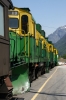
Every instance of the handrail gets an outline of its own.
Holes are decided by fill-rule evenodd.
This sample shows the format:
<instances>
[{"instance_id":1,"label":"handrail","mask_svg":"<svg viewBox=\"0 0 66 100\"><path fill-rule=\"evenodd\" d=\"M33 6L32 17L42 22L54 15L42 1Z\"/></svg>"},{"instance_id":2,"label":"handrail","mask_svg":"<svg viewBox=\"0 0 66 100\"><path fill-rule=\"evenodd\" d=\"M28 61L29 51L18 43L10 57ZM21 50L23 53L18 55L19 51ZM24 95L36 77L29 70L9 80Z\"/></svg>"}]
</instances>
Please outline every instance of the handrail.
<instances>
[{"instance_id":1,"label":"handrail","mask_svg":"<svg viewBox=\"0 0 66 100\"><path fill-rule=\"evenodd\" d=\"M10 38L10 40L13 40L14 41L14 45L13 54L13 58L14 60L14 56L15 46L15 40Z\"/></svg>"},{"instance_id":2,"label":"handrail","mask_svg":"<svg viewBox=\"0 0 66 100\"><path fill-rule=\"evenodd\" d=\"M15 30L17 29L14 30L15 29L10 28L11 32L13 30L15 32L16 32L16 35L18 34L20 36L21 36L23 35L17 33L18 32L16 31L20 31L24 33L24 45L25 57L25 61L26 59L26 35L24 30ZM30 33L28 31L27 35L28 33L28 59L30 55ZM17 40L17 36L16 37Z\"/></svg>"},{"instance_id":3,"label":"handrail","mask_svg":"<svg viewBox=\"0 0 66 100\"><path fill-rule=\"evenodd\" d=\"M26 64L27 63L22 63L18 65L17 64L13 67L11 67L11 69L14 68L18 67L18 66Z\"/></svg>"}]
</instances>

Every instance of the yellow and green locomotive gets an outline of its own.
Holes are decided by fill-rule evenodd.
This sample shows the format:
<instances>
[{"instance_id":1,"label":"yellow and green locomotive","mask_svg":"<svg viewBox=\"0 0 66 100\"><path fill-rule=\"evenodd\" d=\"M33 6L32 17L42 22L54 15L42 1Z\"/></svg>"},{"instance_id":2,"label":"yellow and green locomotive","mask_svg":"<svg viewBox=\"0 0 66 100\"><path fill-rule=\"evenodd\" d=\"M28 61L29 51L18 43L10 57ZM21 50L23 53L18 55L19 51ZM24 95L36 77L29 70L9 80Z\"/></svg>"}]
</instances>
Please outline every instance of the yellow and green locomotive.
<instances>
[{"instance_id":1,"label":"yellow and green locomotive","mask_svg":"<svg viewBox=\"0 0 66 100\"><path fill-rule=\"evenodd\" d=\"M33 17L31 13L30 14L30 9L28 8L19 8L15 7L14 10L9 10L9 29L10 45L10 60L12 72L12 76L11 78L14 89L13 90L13 94L23 93L23 92L28 90L30 86L30 83L35 79L42 74L46 73L44 72L49 72L49 69L53 67L55 66L53 65L57 65L57 56L58 54L52 43L53 42L48 41L48 38L45 37L45 32L42 28L40 24L36 24L36 22Z\"/></svg>"}]
</instances>

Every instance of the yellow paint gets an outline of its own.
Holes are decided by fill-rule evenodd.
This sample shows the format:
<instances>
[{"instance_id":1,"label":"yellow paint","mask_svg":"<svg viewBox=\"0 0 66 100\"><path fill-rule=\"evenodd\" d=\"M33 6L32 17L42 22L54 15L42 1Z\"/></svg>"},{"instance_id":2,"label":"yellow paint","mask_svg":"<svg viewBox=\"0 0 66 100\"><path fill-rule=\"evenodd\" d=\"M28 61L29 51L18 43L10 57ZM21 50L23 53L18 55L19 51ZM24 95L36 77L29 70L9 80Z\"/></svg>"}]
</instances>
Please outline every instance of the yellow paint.
<instances>
[{"instance_id":1,"label":"yellow paint","mask_svg":"<svg viewBox=\"0 0 66 100\"><path fill-rule=\"evenodd\" d=\"M30 44L29 46L30 42L30 33L28 33L28 58L30 55Z\"/></svg>"},{"instance_id":2,"label":"yellow paint","mask_svg":"<svg viewBox=\"0 0 66 100\"><path fill-rule=\"evenodd\" d=\"M24 33L24 37L25 49L25 58L26 56L26 37Z\"/></svg>"},{"instance_id":3,"label":"yellow paint","mask_svg":"<svg viewBox=\"0 0 66 100\"><path fill-rule=\"evenodd\" d=\"M37 47L39 44L39 40L41 40L42 44L42 49L44 49L44 43L46 43L46 39L40 34L42 33L39 33L36 29L36 36L35 34L36 43Z\"/></svg>"},{"instance_id":4,"label":"yellow paint","mask_svg":"<svg viewBox=\"0 0 66 100\"><path fill-rule=\"evenodd\" d=\"M58 50L56 48L56 53L58 56Z\"/></svg>"},{"instance_id":5,"label":"yellow paint","mask_svg":"<svg viewBox=\"0 0 66 100\"><path fill-rule=\"evenodd\" d=\"M35 38L36 40L36 44L38 47L39 43L39 35L40 33L36 30Z\"/></svg>"},{"instance_id":6,"label":"yellow paint","mask_svg":"<svg viewBox=\"0 0 66 100\"><path fill-rule=\"evenodd\" d=\"M58 54L58 51L55 47L54 49L54 53L57 54Z\"/></svg>"},{"instance_id":7,"label":"yellow paint","mask_svg":"<svg viewBox=\"0 0 66 100\"><path fill-rule=\"evenodd\" d=\"M54 50L53 44L50 44L49 42L49 53L50 51L53 52Z\"/></svg>"},{"instance_id":8,"label":"yellow paint","mask_svg":"<svg viewBox=\"0 0 66 100\"><path fill-rule=\"evenodd\" d=\"M35 23L32 19L32 27L29 27L32 29L31 34L31 35L35 37L35 32L36 26L35 28Z\"/></svg>"},{"instance_id":9,"label":"yellow paint","mask_svg":"<svg viewBox=\"0 0 66 100\"><path fill-rule=\"evenodd\" d=\"M43 91L42 90L48 82L53 76L56 72L58 68L57 67L53 74L49 77L41 87L33 97L31 100L35 100L36 98L39 94L39 92Z\"/></svg>"},{"instance_id":10,"label":"yellow paint","mask_svg":"<svg viewBox=\"0 0 66 100\"><path fill-rule=\"evenodd\" d=\"M19 26L18 29L11 29L14 31L19 34L19 35L24 36L23 31L21 27L21 23L22 25L21 20L22 15L27 15L28 17L28 21L27 28L28 26L28 31L32 37L33 36L35 35L35 29L34 31L35 25L35 23L32 18L32 14L29 12L28 12L25 10L15 7L14 10L8 10L11 11L18 11L18 15L14 16L16 15L9 15L9 18L18 18L19 22ZM28 33L24 35L26 36L30 35L28 34ZM9 29L10 31L10 28Z\"/></svg>"}]
</instances>

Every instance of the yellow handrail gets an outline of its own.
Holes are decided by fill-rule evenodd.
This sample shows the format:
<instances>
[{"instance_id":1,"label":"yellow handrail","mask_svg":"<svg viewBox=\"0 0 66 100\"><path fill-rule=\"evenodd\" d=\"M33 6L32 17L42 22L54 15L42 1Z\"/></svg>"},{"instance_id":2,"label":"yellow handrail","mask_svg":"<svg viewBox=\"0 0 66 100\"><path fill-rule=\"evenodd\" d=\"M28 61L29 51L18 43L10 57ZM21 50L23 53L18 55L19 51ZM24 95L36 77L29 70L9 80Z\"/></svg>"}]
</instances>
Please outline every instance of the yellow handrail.
<instances>
[{"instance_id":1,"label":"yellow handrail","mask_svg":"<svg viewBox=\"0 0 66 100\"><path fill-rule=\"evenodd\" d=\"M25 31L23 30L16 30L11 28L8 29L12 31L13 29L14 33L15 31L17 35L17 33L17 31L25 32L24 33L24 39L25 49L24 47L25 53L25 58L26 56L26 38ZM18 34L19 36L23 36L20 34ZM15 36L14 34L13 36ZM29 42L29 39L28 40ZM29 43L28 44L29 46Z\"/></svg>"},{"instance_id":2,"label":"yellow handrail","mask_svg":"<svg viewBox=\"0 0 66 100\"><path fill-rule=\"evenodd\" d=\"M30 44L29 46L30 42L30 33L28 31L28 58L30 54Z\"/></svg>"}]
</instances>

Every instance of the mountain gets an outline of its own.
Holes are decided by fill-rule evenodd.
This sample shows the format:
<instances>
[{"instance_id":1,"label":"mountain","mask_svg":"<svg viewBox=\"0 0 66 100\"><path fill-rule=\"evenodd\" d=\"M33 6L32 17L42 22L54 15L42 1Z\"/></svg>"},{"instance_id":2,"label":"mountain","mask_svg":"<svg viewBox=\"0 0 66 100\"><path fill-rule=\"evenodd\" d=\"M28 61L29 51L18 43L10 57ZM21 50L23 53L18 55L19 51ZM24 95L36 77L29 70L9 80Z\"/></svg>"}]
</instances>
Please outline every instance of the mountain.
<instances>
[{"instance_id":1,"label":"mountain","mask_svg":"<svg viewBox=\"0 0 66 100\"><path fill-rule=\"evenodd\" d=\"M59 56L60 55L62 56L66 54L66 33L58 42L53 45L58 49Z\"/></svg>"},{"instance_id":2,"label":"mountain","mask_svg":"<svg viewBox=\"0 0 66 100\"><path fill-rule=\"evenodd\" d=\"M56 29L56 31L55 31L51 34L48 36L48 40L53 42L54 43L58 42L66 33L66 25L65 25L63 26L62 26Z\"/></svg>"}]
</instances>

